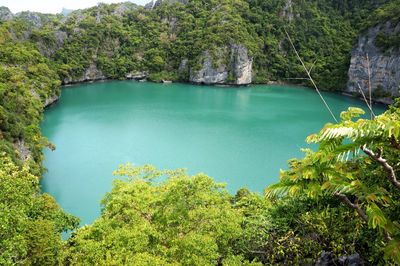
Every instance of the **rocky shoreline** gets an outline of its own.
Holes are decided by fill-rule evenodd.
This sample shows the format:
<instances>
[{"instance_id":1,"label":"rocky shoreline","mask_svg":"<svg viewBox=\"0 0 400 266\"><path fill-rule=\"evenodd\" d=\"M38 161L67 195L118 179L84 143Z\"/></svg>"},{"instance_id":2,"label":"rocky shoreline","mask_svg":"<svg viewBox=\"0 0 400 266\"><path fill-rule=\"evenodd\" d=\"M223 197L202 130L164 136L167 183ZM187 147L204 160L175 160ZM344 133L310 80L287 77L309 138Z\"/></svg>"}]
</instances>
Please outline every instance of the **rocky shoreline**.
<instances>
[{"instance_id":1,"label":"rocky shoreline","mask_svg":"<svg viewBox=\"0 0 400 266\"><path fill-rule=\"evenodd\" d=\"M176 83L191 84L199 86L205 85L225 88L228 87L247 87L253 85L262 85L271 86L275 85L280 86L295 86L304 88L313 89L306 86L279 81L272 81L265 83L254 83L241 85L239 84L209 84L178 81L180 82L166 81L161 82L153 82L156 83L162 83L167 84ZM111 79L107 78L105 79L89 80L74 82L75 83L62 84L60 88L65 88L74 85L89 83L97 82L116 81L118 79ZM373 104L381 104L387 106L393 104L393 99L389 98L384 98L380 99L372 99ZM55 95L50 98L46 99L44 108L49 107L57 103L60 97ZM344 91L340 92L335 92L341 95L347 97L356 98L360 100L360 101L364 101L364 99L358 95ZM152 82L154 81L149 81L145 78L127 78L119 81L125 81L132 80L140 82Z\"/></svg>"}]
</instances>

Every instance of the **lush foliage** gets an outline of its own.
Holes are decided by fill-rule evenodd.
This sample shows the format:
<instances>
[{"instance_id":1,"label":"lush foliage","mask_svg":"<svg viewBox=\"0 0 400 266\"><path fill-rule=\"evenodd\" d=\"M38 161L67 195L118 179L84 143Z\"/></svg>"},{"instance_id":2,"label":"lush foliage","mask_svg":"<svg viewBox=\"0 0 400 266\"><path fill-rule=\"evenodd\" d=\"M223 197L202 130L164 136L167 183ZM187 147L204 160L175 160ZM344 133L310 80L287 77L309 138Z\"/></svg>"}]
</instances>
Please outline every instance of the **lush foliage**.
<instances>
[{"instance_id":1,"label":"lush foliage","mask_svg":"<svg viewBox=\"0 0 400 266\"><path fill-rule=\"evenodd\" d=\"M306 155L302 160L291 160L290 165L290 170L281 172L281 182L267 189L267 196L271 198L294 197L305 195L313 199L324 198L335 198L354 211L354 216L360 218L364 226L375 230L373 234L375 238L370 241L376 246L375 252L384 252L387 260L400 263L400 225L398 219L400 215L399 203L400 191L400 182L396 179L399 173L400 145L400 113L397 104L385 113L371 120L361 119L352 121L364 112L360 109L352 108L341 114L342 121L336 125L329 124L319 133L308 137L309 142L319 144L319 149L315 152L305 149Z\"/></svg>"},{"instance_id":2,"label":"lush foliage","mask_svg":"<svg viewBox=\"0 0 400 266\"><path fill-rule=\"evenodd\" d=\"M373 14L369 17L369 19L363 22L365 28L367 28L378 24L385 23L389 21L393 23L398 23L400 20L400 1L398 0L394 0L390 1L383 1L388 3L385 3L387 4L381 6L375 10L374 10Z\"/></svg>"},{"instance_id":3,"label":"lush foliage","mask_svg":"<svg viewBox=\"0 0 400 266\"><path fill-rule=\"evenodd\" d=\"M7 151L13 158L20 157L26 160L30 163L31 169L36 175L41 175L42 147L47 144L45 139L41 137L39 123L42 117L42 112L44 104L47 98L59 94L59 87L60 83L57 75L50 65L48 60L42 56L34 45L26 42L19 42L12 39L12 34L9 30L10 25L7 24L0 28L1 34L0 47L0 146L2 151ZM17 149L18 143L22 148L16 153L13 151ZM31 151L27 154L23 154L23 149Z\"/></svg>"},{"instance_id":4,"label":"lush foliage","mask_svg":"<svg viewBox=\"0 0 400 266\"><path fill-rule=\"evenodd\" d=\"M94 224L77 230L69 241L65 260L72 264L81 263L85 264L118 265L215 265L224 260L239 259L233 258L232 243L238 240L241 232L240 225L242 221L241 213L231 205L230 197L226 190L204 174L200 174L190 177L182 170L170 171L160 171L151 166L146 166L137 168L127 165L117 170L116 174L130 177L124 180L118 179L114 182L114 187L111 193L107 194L103 201L104 205L102 215ZM156 182L160 178L167 178L166 182Z\"/></svg>"},{"instance_id":5,"label":"lush foliage","mask_svg":"<svg viewBox=\"0 0 400 266\"><path fill-rule=\"evenodd\" d=\"M285 29L291 34L301 55L313 70L313 75L321 88L331 90L342 90L347 82L347 74L352 46L359 31L365 27L365 22L373 10L388 1L365 0L361 1L320 1L304 0L290 1L226 0L222 1L210 0L192 0L183 5L177 1L165 1L155 9L149 10L128 3L108 5L102 4L92 8L73 12L66 18L49 17L41 19L42 27L35 27L30 24L23 26L30 39L39 45L40 51L56 63L59 75L64 82L79 81L104 77L117 79L124 78L130 73L149 73L150 80L159 81L163 79L188 81L191 69L196 70L202 65L205 50L211 54L215 65L227 64L230 58L230 45L243 44L254 59L254 81L264 83L269 81L304 82L304 70L298 65L296 57L286 39ZM389 7L379 9L374 13L375 17L395 19L396 13ZM188 60L185 68L179 68L184 60Z\"/></svg>"},{"instance_id":6,"label":"lush foliage","mask_svg":"<svg viewBox=\"0 0 400 266\"><path fill-rule=\"evenodd\" d=\"M381 24L387 22L391 23L395 25L400 22L400 1L393 1L381 7L374 12L373 19L367 26L373 26L377 24ZM387 53L399 52L400 46L400 32L380 32L377 36L375 43L376 46Z\"/></svg>"},{"instance_id":7,"label":"lush foliage","mask_svg":"<svg viewBox=\"0 0 400 266\"><path fill-rule=\"evenodd\" d=\"M64 213L56 203L53 198L48 195L39 193L39 178L31 174L27 166L21 167L15 165L3 152L0 156L0 192L0 265L54 265L58 260L62 246L60 232L72 229L76 227L78 222L77 219Z\"/></svg>"},{"instance_id":8,"label":"lush foliage","mask_svg":"<svg viewBox=\"0 0 400 266\"><path fill-rule=\"evenodd\" d=\"M39 178L43 171L41 163L43 158L42 149L50 144L42 137L39 126L46 99L59 94L60 81L50 62L40 53L35 45L31 43L18 41L13 38L14 32L11 28L19 27L24 28L25 23L15 22L0 24L0 171L0 265L56 265L62 248L61 232L75 228L78 224L78 219L64 213L51 196L41 193L39 187Z\"/></svg>"},{"instance_id":9,"label":"lush foliage","mask_svg":"<svg viewBox=\"0 0 400 266\"><path fill-rule=\"evenodd\" d=\"M112 265L128 264L145 265L151 264L164 265L215 265L221 263L225 265L292 264L313 264L318 258L322 250L332 251L338 256L362 251L366 256L373 250L358 243L362 240L361 222L353 217L352 211L342 206L337 202L326 200L319 202L304 198L271 201L258 194L251 193L244 189L240 190L235 197L231 197L223 187L204 174L189 176L182 170L160 171L151 166L137 167L126 165L117 170L115 174L127 176L127 178L115 180L112 192L106 195L103 201L102 216L91 225L78 229L68 241L63 259L66 263ZM326 203L332 205L326 208Z\"/></svg>"}]
</instances>

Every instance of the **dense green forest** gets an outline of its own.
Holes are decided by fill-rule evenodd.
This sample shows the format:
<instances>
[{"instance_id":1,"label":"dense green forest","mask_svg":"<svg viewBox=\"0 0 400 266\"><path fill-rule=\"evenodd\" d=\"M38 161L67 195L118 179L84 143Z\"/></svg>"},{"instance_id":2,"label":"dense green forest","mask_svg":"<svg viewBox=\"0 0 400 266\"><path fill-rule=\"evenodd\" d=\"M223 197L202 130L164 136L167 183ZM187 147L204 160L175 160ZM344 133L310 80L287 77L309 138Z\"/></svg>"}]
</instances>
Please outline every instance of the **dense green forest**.
<instances>
[{"instance_id":1,"label":"dense green forest","mask_svg":"<svg viewBox=\"0 0 400 266\"><path fill-rule=\"evenodd\" d=\"M149 10L127 3L123 5L109 5L101 4L92 8L71 13L68 17L45 15L35 18L34 22L25 23L23 15L5 25L19 39L26 39L38 44L40 51L54 62L63 82L79 81L90 67L96 66L94 73L100 77L123 79L129 73L148 72L150 80L159 81L163 79L172 80L189 81L190 71L201 68L205 50L215 59L213 63L219 65L227 63L230 46L240 44L245 46L250 56L254 58L253 77L254 82L264 83L272 81L291 82L304 82L304 74L284 34L284 29L290 33L303 58L313 69L313 74L320 87L329 90L343 90L346 84L351 49L358 33L370 24L369 16L379 6L387 2L396 7L397 1L378 0L350 1L285 1L275 0L261 1L251 0L209 1L190 1L186 4L182 4L177 1L165 1L155 9ZM392 8L388 8L383 12L378 12L372 19L384 22L390 17L398 20ZM187 64L182 69L182 62L187 60Z\"/></svg>"},{"instance_id":2,"label":"dense green forest","mask_svg":"<svg viewBox=\"0 0 400 266\"><path fill-rule=\"evenodd\" d=\"M391 20L399 22L400 2L371 0L355 1L334 0L314 1L243 0L201 1L193 0L186 4L165 2L151 11L131 4L117 5L101 4L92 8L73 12L69 16L23 13L0 24L0 265L93 265L293 265L312 265L325 254L337 265L349 263L354 256L364 263L374 265L400 264L400 184L398 180L400 148L400 105L398 101L385 113L370 120L358 118L362 110L352 108L342 114L340 123L327 125L319 133L310 136L307 141L319 145L317 151L305 150L305 158L289 161L290 169L281 173L280 182L266 189L264 196L242 189L232 195L206 175L189 176L182 170L158 170L151 166L135 167L127 164L114 172L121 177L115 181L112 191L103 198L102 216L91 225L78 229L78 219L63 212L51 196L41 193L38 183L44 171L42 148L55 148L41 134L39 126L45 106L60 93L60 84L78 80L91 67L107 78L124 79L128 73L147 72L152 81L169 80L188 81L189 69L200 69L205 49L211 54L216 64L224 63L227 44L243 44L254 58L254 82L283 81L304 77L303 70L284 35L284 28L290 33L302 57L313 70L313 76L323 89L342 90L346 82L351 49L358 33L371 26ZM378 46L384 49L398 46L398 36L384 37L378 39ZM77 229L67 241L61 240L61 232ZM182 67L182 59L188 59L188 68ZM8 11L2 7L0 14Z\"/></svg>"}]
</instances>

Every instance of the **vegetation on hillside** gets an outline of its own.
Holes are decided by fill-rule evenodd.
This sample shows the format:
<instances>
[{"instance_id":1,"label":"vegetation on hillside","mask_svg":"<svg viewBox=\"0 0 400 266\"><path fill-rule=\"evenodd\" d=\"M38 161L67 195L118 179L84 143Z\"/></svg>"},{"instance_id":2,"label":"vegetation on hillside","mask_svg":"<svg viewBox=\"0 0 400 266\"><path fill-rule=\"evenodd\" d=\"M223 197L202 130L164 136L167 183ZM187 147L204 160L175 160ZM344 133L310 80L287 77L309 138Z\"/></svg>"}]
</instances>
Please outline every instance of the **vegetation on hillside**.
<instances>
[{"instance_id":1,"label":"vegetation on hillside","mask_svg":"<svg viewBox=\"0 0 400 266\"><path fill-rule=\"evenodd\" d=\"M20 42L13 39L13 32L9 31L7 23L0 26L0 169L0 265L55 265L62 249L61 232L75 228L78 224L78 219L63 212L52 197L40 192L39 183L40 177L43 172L42 163L43 156L42 149L50 144L41 134L39 126L43 113L44 104L49 97L59 94L60 81L50 61L40 54L36 46L28 42Z\"/></svg>"},{"instance_id":2,"label":"vegetation on hillside","mask_svg":"<svg viewBox=\"0 0 400 266\"><path fill-rule=\"evenodd\" d=\"M367 25L369 27L388 22L394 25L400 22L400 1L399 0L395 1L392 1L386 5L383 6L374 11L372 18ZM400 52L400 32L393 32L380 32L377 37L375 41L375 45L383 51L387 53Z\"/></svg>"},{"instance_id":3,"label":"vegetation on hillside","mask_svg":"<svg viewBox=\"0 0 400 266\"><path fill-rule=\"evenodd\" d=\"M77 227L78 223L78 219L63 212L52 197L46 194L41 193L39 187L39 177L32 175L28 166L16 166L9 157L2 152L0 156L0 265L56 265L61 253L63 246L60 235L64 231L71 230Z\"/></svg>"},{"instance_id":4,"label":"vegetation on hillside","mask_svg":"<svg viewBox=\"0 0 400 266\"><path fill-rule=\"evenodd\" d=\"M15 41L12 37L12 33L8 30L7 26L2 26L0 30L0 120L0 151L6 151L14 159L20 157L29 160L32 173L39 175L42 173L41 164L43 158L42 153L42 148L48 143L41 135L39 125L42 115L43 107L46 100L50 97L59 94L60 88L60 82L56 73L51 65L50 61L40 54L35 45L28 42L23 42ZM24 149L29 150L28 154L22 154ZM16 146L22 147L16 152Z\"/></svg>"},{"instance_id":5,"label":"vegetation on hillside","mask_svg":"<svg viewBox=\"0 0 400 266\"><path fill-rule=\"evenodd\" d=\"M254 57L254 82L263 83L271 81L279 81L296 83L303 82L304 75L288 42L284 33L285 28L291 35L301 55L313 68L313 74L320 87L327 90L343 90L346 83L351 49L358 33L364 28L372 12L377 9L373 16L374 20L396 19L396 14L391 7L396 6L392 1L383 0L343 1L316 1L308 0L288 1L270 0L266 1L250 0L221 1L211 0L204 1L194 0L184 4L174 1L165 1L153 10L147 10L134 4L112 5L99 4L95 7L73 12L67 17L58 16L43 17L39 23L25 23L23 18L19 18L13 26L26 37L39 45L40 50L56 63L61 80L67 81L80 80L89 68L95 66L106 78L123 79L128 73L147 72L151 80L158 81L162 79L188 81L190 69L196 70L202 66L203 52L207 51L215 58L214 65L226 64L230 57L229 50L231 45L240 44L248 49L250 56ZM179 68L183 60L189 60L184 70ZM390 6L385 8L387 1Z\"/></svg>"}]
</instances>

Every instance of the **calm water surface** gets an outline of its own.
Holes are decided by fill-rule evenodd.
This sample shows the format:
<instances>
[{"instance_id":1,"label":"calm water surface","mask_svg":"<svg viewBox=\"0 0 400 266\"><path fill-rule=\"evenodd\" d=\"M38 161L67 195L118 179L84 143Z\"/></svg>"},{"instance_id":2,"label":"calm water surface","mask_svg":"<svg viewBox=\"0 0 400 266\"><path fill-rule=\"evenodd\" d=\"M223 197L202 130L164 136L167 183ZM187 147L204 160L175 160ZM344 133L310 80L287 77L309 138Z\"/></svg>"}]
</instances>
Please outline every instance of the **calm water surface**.
<instances>
[{"instance_id":1,"label":"calm water surface","mask_svg":"<svg viewBox=\"0 0 400 266\"><path fill-rule=\"evenodd\" d=\"M78 85L63 89L60 101L46 111L42 129L43 134L57 147L55 151L45 150L45 166L48 170L42 182L43 191L50 193L65 210L81 218L82 224L90 223L100 214L100 199L112 188L112 172L121 164L129 162L140 165L149 163L163 169L186 168L190 174L205 172L219 182L225 182L232 193L242 187L261 192L267 185L278 181L279 169L286 168L288 159L302 155L299 149L306 146L304 139L310 134L316 132L327 122L332 121L316 93L312 90L303 88L279 86L254 86L246 88L228 88L174 84L141 83L130 81L115 81ZM333 94L325 94L327 100L337 115L350 106L364 107L360 101ZM377 107L378 114L384 110Z\"/></svg>"}]
</instances>

